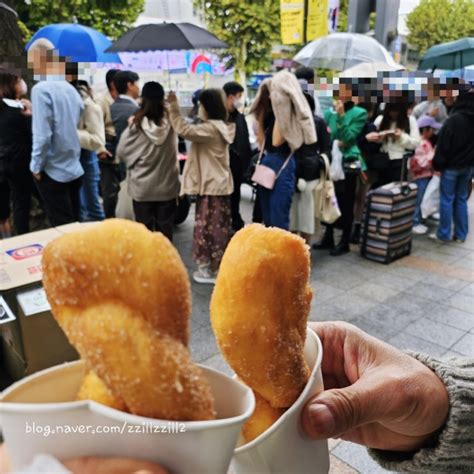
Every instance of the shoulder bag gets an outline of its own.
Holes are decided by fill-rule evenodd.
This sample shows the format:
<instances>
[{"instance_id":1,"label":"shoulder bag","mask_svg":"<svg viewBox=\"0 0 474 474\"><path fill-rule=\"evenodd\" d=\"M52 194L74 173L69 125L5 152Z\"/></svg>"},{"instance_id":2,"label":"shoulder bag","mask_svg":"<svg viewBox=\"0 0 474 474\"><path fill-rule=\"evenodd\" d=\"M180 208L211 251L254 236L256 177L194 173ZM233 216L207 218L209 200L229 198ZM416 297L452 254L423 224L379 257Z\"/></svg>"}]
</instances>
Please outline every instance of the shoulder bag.
<instances>
[{"instance_id":1,"label":"shoulder bag","mask_svg":"<svg viewBox=\"0 0 474 474\"><path fill-rule=\"evenodd\" d=\"M341 215L336 196L334 185L329 175L330 166L328 158L325 154L320 154L324 162L324 166L320 173L320 178L314 192L315 217L324 223L331 224L335 222Z\"/></svg>"},{"instance_id":2,"label":"shoulder bag","mask_svg":"<svg viewBox=\"0 0 474 474\"><path fill-rule=\"evenodd\" d=\"M283 164L277 174L272 168L261 164L265 146L265 142L264 142L256 165L255 170L251 179L253 182L267 189L272 190L274 187L277 180L281 174L288 164L293 154L290 154Z\"/></svg>"}]
</instances>

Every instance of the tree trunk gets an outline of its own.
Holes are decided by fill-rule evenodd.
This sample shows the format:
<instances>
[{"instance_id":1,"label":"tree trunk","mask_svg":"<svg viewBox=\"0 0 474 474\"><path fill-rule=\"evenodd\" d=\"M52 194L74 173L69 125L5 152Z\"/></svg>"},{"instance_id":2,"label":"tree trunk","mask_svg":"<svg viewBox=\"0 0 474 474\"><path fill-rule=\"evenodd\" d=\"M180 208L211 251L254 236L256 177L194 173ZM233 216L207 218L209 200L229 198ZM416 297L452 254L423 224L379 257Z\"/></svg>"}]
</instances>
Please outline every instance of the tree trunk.
<instances>
[{"instance_id":1,"label":"tree trunk","mask_svg":"<svg viewBox=\"0 0 474 474\"><path fill-rule=\"evenodd\" d=\"M247 45L245 40L241 40L239 51L239 56L236 61L235 72L234 74L237 81L241 84L243 88L247 91L246 74L247 51Z\"/></svg>"},{"instance_id":2,"label":"tree trunk","mask_svg":"<svg viewBox=\"0 0 474 474\"><path fill-rule=\"evenodd\" d=\"M22 35L17 22L17 17L10 11L0 6L0 64L10 68L13 66L20 67L24 65L24 56ZM15 2L10 0L1 0L7 5L14 9L15 7Z\"/></svg>"}]
</instances>

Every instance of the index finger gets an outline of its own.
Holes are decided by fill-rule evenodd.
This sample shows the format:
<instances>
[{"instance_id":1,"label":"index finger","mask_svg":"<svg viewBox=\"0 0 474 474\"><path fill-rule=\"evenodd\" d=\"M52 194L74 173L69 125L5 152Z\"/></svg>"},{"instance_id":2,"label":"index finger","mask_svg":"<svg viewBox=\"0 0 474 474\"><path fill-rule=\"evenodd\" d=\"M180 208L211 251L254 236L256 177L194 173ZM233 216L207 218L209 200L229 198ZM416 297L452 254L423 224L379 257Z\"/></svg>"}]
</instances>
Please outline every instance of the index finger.
<instances>
[{"instance_id":1,"label":"index finger","mask_svg":"<svg viewBox=\"0 0 474 474\"><path fill-rule=\"evenodd\" d=\"M311 322L310 326L320 338L323 348L322 372L326 387L330 384L331 388L338 387L344 387L351 384L359 378L358 371L356 344L352 342L348 345L348 331L359 331L356 327L344 322Z\"/></svg>"}]
</instances>

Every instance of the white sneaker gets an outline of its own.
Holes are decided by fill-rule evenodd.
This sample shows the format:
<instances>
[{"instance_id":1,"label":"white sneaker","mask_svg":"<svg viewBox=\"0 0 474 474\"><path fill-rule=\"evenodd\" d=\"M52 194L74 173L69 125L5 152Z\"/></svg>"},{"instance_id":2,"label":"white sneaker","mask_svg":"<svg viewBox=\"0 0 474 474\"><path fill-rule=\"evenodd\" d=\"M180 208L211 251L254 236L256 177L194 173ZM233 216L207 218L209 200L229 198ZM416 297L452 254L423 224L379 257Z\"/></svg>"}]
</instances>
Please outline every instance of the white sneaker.
<instances>
[{"instance_id":1,"label":"white sneaker","mask_svg":"<svg viewBox=\"0 0 474 474\"><path fill-rule=\"evenodd\" d=\"M421 235L426 234L427 230L428 232L428 227L422 224L417 224L419 225L414 226L412 230L413 233L417 235Z\"/></svg>"},{"instance_id":2,"label":"white sneaker","mask_svg":"<svg viewBox=\"0 0 474 474\"><path fill-rule=\"evenodd\" d=\"M429 235L429 237L430 239L436 241L436 242L445 244L449 242L450 241L446 240L439 239L436 233L433 233Z\"/></svg>"},{"instance_id":3,"label":"white sneaker","mask_svg":"<svg viewBox=\"0 0 474 474\"><path fill-rule=\"evenodd\" d=\"M193 273L193 278L195 282L203 284L215 284L216 280L216 274L212 273L209 269L208 267L199 267L198 270Z\"/></svg>"}]
</instances>

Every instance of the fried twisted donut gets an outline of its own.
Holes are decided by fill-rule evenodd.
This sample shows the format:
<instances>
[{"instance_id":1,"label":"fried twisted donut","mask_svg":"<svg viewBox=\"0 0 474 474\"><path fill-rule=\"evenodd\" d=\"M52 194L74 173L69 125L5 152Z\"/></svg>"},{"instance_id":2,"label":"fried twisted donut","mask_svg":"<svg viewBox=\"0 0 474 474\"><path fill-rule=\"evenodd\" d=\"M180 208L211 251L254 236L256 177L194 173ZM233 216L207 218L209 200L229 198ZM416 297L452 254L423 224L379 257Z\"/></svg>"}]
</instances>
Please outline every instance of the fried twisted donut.
<instances>
[{"instance_id":1,"label":"fried twisted donut","mask_svg":"<svg viewBox=\"0 0 474 474\"><path fill-rule=\"evenodd\" d=\"M162 234L149 232L144 226L130 221L113 219L78 232L61 236L46 247L43 257L44 284L55 318L87 364L105 384L115 398L123 401L129 412L139 415L170 420L201 420L215 418L215 413L210 388L200 369L192 363L187 347L189 330L188 325L191 308L190 286L186 270L175 248Z\"/></svg>"},{"instance_id":2,"label":"fried twisted donut","mask_svg":"<svg viewBox=\"0 0 474 474\"><path fill-rule=\"evenodd\" d=\"M262 433L266 431L271 425L276 422L285 411L283 408L273 408L268 401L261 397L258 393L254 392L256 403L254 412L247 422L243 425L242 434L247 443L258 437Z\"/></svg>"},{"instance_id":3,"label":"fried twisted donut","mask_svg":"<svg viewBox=\"0 0 474 474\"><path fill-rule=\"evenodd\" d=\"M211 302L211 316L212 326L222 353L230 365L241 379L275 408L289 407L299 396L309 377L309 369L304 357L304 346L306 335L306 327L312 295L309 283L310 261L308 248L301 238L283 230L254 224L239 231L232 239L223 258Z\"/></svg>"},{"instance_id":4,"label":"fried twisted donut","mask_svg":"<svg viewBox=\"0 0 474 474\"><path fill-rule=\"evenodd\" d=\"M93 371L89 371L85 376L83 380L77 396L77 400L93 400L104 405L114 408L121 411L128 411L128 410L123 401L118 397L114 396L105 384Z\"/></svg>"}]
</instances>

